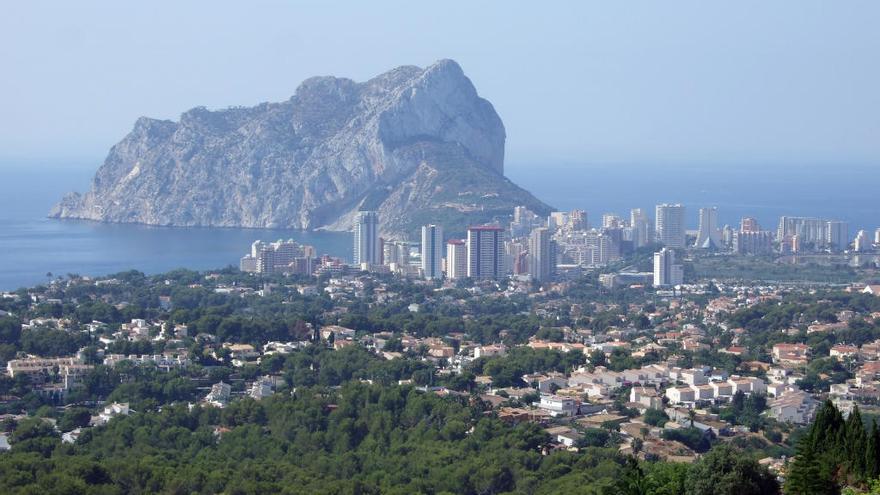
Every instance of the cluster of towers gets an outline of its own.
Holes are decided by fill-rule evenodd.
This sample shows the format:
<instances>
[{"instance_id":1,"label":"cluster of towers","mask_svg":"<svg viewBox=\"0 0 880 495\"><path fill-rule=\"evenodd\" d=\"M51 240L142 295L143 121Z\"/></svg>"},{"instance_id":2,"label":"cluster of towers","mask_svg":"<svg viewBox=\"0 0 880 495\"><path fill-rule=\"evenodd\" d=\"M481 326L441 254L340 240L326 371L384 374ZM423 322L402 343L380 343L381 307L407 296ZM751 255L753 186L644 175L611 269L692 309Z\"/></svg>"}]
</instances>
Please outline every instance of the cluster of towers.
<instances>
[{"instance_id":1,"label":"cluster of towers","mask_svg":"<svg viewBox=\"0 0 880 495\"><path fill-rule=\"evenodd\" d=\"M402 241L384 241L379 234L379 217L376 211L359 211L353 224L354 242L354 264L363 268L392 264L397 270L412 274L414 269L418 269L418 275L427 279L458 279L462 278L485 279L498 279L506 276L509 263L506 263L505 238L505 229L496 225L477 225L468 227L466 239L445 238L442 226L430 224L421 227L421 242L417 248L419 263L411 263L410 256L414 244ZM543 281L551 278L555 270L554 244L549 230L545 228L530 229L529 256L528 260L529 272L534 278Z\"/></svg>"}]
</instances>

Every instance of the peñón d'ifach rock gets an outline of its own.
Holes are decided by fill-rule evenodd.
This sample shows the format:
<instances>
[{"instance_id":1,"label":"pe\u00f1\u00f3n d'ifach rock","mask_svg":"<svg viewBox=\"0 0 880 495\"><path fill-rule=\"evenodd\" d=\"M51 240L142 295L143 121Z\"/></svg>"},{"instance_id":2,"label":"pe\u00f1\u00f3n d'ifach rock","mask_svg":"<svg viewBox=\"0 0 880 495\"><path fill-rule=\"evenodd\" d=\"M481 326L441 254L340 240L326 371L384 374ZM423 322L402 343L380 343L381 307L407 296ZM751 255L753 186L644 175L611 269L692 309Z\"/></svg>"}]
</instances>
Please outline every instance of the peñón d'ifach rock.
<instances>
[{"instance_id":1,"label":"pe\u00f1\u00f3n d'ifach rock","mask_svg":"<svg viewBox=\"0 0 880 495\"><path fill-rule=\"evenodd\" d=\"M383 233L411 235L421 223L440 223L459 233L466 224L484 222L508 215L514 205L525 205L542 214L550 208L503 176L505 128L490 102L481 98L456 62L444 59L424 69L412 66L399 67L363 83L337 77L315 77L304 81L288 101L214 111L199 107L185 112L178 122L140 117L124 139L114 146L93 179L91 190L84 194L70 193L49 214L53 217L157 225L348 230L357 209L378 209Z\"/></svg>"}]
</instances>

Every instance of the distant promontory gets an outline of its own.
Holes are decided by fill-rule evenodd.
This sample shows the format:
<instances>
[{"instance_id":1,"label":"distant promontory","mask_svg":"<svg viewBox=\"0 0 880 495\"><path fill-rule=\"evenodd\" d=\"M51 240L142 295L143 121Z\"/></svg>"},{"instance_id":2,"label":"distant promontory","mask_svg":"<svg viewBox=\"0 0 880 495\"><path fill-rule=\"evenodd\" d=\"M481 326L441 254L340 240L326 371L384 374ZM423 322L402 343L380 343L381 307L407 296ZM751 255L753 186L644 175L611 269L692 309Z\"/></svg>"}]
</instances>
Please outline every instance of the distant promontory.
<instances>
[{"instance_id":1,"label":"distant promontory","mask_svg":"<svg viewBox=\"0 0 880 495\"><path fill-rule=\"evenodd\" d=\"M315 77L304 81L288 101L214 111L199 107L183 113L178 122L141 117L127 136L113 147L85 194L69 193L49 214L53 217L157 225L348 230L355 211L362 209L379 210L383 232L406 234L422 223L441 223L453 232L470 223L484 222L509 214L514 205L524 205L539 213L549 212L549 207L504 177L505 127L490 102L480 97L456 61L442 60L426 68L401 66L363 83L337 77Z\"/></svg>"}]
</instances>

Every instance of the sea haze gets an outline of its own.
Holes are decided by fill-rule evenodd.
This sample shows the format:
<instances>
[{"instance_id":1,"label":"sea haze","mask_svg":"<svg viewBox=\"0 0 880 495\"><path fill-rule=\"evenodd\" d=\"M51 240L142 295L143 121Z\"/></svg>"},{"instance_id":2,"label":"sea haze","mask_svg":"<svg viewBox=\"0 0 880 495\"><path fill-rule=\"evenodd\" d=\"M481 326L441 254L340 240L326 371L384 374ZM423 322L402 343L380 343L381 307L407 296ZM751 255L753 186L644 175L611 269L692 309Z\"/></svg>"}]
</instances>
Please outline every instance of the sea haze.
<instances>
[{"instance_id":1,"label":"sea haze","mask_svg":"<svg viewBox=\"0 0 880 495\"><path fill-rule=\"evenodd\" d=\"M315 246L318 252L351 259L351 235L347 233L307 232L284 230L193 228L171 228L47 219L46 215L54 203L70 190L85 191L94 172L94 166L43 164L0 164L0 290L9 290L46 281L48 271L56 276L65 274L102 275L129 269L157 273L177 268L206 269L235 265L254 239L292 238ZM688 228L696 228L699 206L719 206L719 222L736 226L741 216L755 216L764 228L775 230L779 215L803 215L850 221L850 238L860 229L872 230L880 225L876 172L869 167L717 166L671 166L513 163L506 166L508 177L554 207L566 210L579 208L587 210L592 225L600 224L602 213L611 212L627 217L630 207L645 207L653 217L653 206L659 202L681 202L687 206Z\"/></svg>"}]
</instances>

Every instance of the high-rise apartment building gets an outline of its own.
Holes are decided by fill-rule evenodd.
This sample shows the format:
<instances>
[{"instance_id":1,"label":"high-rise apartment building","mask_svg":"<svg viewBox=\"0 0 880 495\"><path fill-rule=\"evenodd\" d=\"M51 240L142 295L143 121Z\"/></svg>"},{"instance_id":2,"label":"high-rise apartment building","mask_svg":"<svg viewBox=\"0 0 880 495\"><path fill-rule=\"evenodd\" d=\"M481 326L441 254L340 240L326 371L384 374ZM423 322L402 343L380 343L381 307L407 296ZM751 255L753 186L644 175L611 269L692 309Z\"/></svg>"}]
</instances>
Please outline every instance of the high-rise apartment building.
<instances>
[{"instance_id":1,"label":"high-rise apartment building","mask_svg":"<svg viewBox=\"0 0 880 495\"><path fill-rule=\"evenodd\" d=\"M379 236L379 224L378 213L375 211L358 211L353 228L354 232L354 253L353 260L355 265L369 264L372 265L380 265L382 261L382 249Z\"/></svg>"},{"instance_id":2,"label":"high-rise apartment building","mask_svg":"<svg viewBox=\"0 0 880 495\"><path fill-rule=\"evenodd\" d=\"M443 246L443 228L436 225L426 225L422 227L421 238L421 266L423 274L426 279L437 279L443 277L442 268Z\"/></svg>"},{"instance_id":3,"label":"high-rise apartment building","mask_svg":"<svg viewBox=\"0 0 880 495\"><path fill-rule=\"evenodd\" d=\"M825 244L830 250L839 252L844 250L848 247L849 241L849 226L848 222L835 220L826 222L826 235Z\"/></svg>"},{"instance_id":4,"label":"high-rise apartment building","mask_svg":"<svg viewBox=\"0 0 880 495\"><path fill-rule=\"evenodd\" d=\"M769 231L762 231L742 231L733 233L733 245L734 251L740 254L753 255L766 255L772 253L772 233Z\"/></svg>"},{"instance_id":5,"label":"high-rise apartment building","mask_svg":"<svg viewBox=\"0 0 880 495\"><path fill-rule=\"evenodd\" d=\"M675 253L672 249L663 248L654 254L654 272L653 279L655 287L665 287L678 285L683 283L683 266L675 263Z\"/></svg>"},{"instance_id":6,"label":"high-rise apartment building","mask_svg":"<svg viewBox=\"0 0 880 495\"><path fill-rule=\"evenodd\" d=\"M568 224L569 215L568 212L556 211L555 212L551 212L549 216L548 215L547 225L551 230L555 230L563 227Z\"/></svg>"},{"instance_id":7,"label":"high-rise apartment building","mask_svg":"<svg viewBox=\"0 0 880 495\"><path fill-rule=\"evenodd\" d=\"M734 238L735 232L733 228L729 225L725 224L721 231L721 237L722 243L725 247L732 246L734 242Z\"/></svg>"},{"instance_id":8,"label":"high-rise apartment building","mask_svg":"<svg viewBox=\"0 0 880 495\"><path fill-rule=\"evenodd\" d=\"M600 264L605 264L619 260L621 257L621 249L623 238L623 229L619 228L604 228L599 231L597 238L598 255Z\"/></svg>"},{"instance_id":9,"label":"high-rise apartment building","mask_svg":"<svg viewBox=\"0 0 880 495\"><path fill-rule=\"evenodd\" d=\"M466 242L460 239L450 239L446 245L447 250L446 257L446 276L450 279L459 279L467 277L467 267L468 269Z\"/></svg>"},{"instance_id":10,"label":"high-rise apartment building","mask_svg":"<svg viewBox=\"0 0 880 495\"><path fill-rule=\"evenodd\" d=\"M529 242L529 273L532 278L540 282L550 281L554 277L556 264L555 257L555 242L552 240L550 231L546 228L537 228L532 231Z\"/></svg>"},{"instance_id":11,"label":"high-rise apartment building","mask_svg":"<svg viewBox=\"0 0 880 495\"><path fill-rule=\"evenodd\" d=\"M854 252L865 252L869 251L871 247L869 238L865 230L859 230L854 240Z\"/></svg>"},{"instance_id":12,"label":"high-rise apartment building","mask_svg":"<svg viewBox=\"0 0 880 495\"><path fill-rule=\"evenodd\" d=\"M755 218L749 217L741 217L740 232L757 232L761 230L758 222Z\"/></svg>"},{"instance_id":13,"label":"high-rise apartment building","mask_svg":"<svg viewBox=\"0 0 880 495\"><path fill-rule=\"evenodd\" d=\"M513 222L511 222L510 227L511 236L515 238L520 237L527 236L534 227L543 225L541 218L525 206L516 206L514 209Z\"/></svg>"},{"instance_id":14,"label":"high-rise apartment building","mask_svg":"<svg viewBox=\"0 0 880 495\"><path fill-rule=\"evenodd\" d=\"M619 228L623 227L623 222L621 218L617 215L612 213L605 213L602 217L602 228Z\"/></svg>"},{"instance_id":15,"label":"high-rise apartment building","mask_svg":"<svg viewBox=\"0 0 880 495\"><path fill-rule=\"evenodd\" d=\"M637 249L653 242L654 238L652 225L650 219L644 210L640 208L631 209L630 218L630 226L632 229L632 236L633 248Z\"/></svg>"},{"instance_id":16,"label":"high-rise apartment building","mask_svg":"<svg viewBox=\"0 0 880 495\"><path fill-rule=\"evenodd\" d=\"M697 238L694 247L698 248L707 249L715 248L716 249L721 247L721 237L717 222L717 207L705 207L699 209L699 226Z\"/></svg>"},{"instance_id":17,"label":"high-rise apartment building","mask_svg":"<svg viewBox=\"0 0 880 495\"><path fill-rule=\"evenodd\" d=\"M410 252L411 248L410 243L404 241L394 240L391 240L382 242L383 254L382 259L382 263L389 266L394 265L399 266L410 265Z\"/></svg>"},{"instance_id":18,"label":"high-rise apartment building","mask_svg":"<svg viewBox=\"0 0 880 495\"><path fill-rule=\"evenodd\" d=\"M528 266L528 254L529 238L523 239L516 239L506 240L503 242L502 273L507 274L527 274L529 269Z\"/></svg>"},{"instance_id":19,"label":"high-rise apartment building","mask_svg":"<svg viewBox=\"0 0 880 495\"><path fill-rule=\"evenodd\" d=\"M496 226L472 226L467 229L467 262L468 266L467 273L468 277L476 279L498 279L504 274L503 265L503 229Z\"/></svg>"},{"instance_id":20,"label":"high-rise apartment building","mask_svg":"<svg viewBox=\"0 0 880 495\"><path fill-rule=\"evenodd\" d=\"M656 206L655 219L655 227L657 240L668 248L684 248L686 239L685 224L685 208L680 204L661 204Z\"/></svg>"},{"instance_id":21,"label":"high-rise apartment building","mask_svg":"<svg viewBox=\"0 0 880 495\"><path fill-rule=\"evenodd\" d=\"M816 248L825 245L827 236L826 232L827 226L827 221L818 218L806 217L797 217L781 216L777 230L777 239L779 242L798 236L797 243L801 253L808 245Z\"/></svg>"},{"instance_id":22,"label":"high-rise apartment building","mask_svg":"<svg viewBox=\"0 0 880 495\"><path fill-rule=\"evenodd\" d=\"M314 247L307 245L302 245L290 238L289 240L280 240L270 243L266 243L258 240L252 244L250 253L242 258L239 265L242 271L267 274L276 273L289 273L310 274L314 265L315 251Z\"/></svg>"},{"instance_id":23,"label":"high-rise apartment building","mask_svg":"<svg viewBox=\"0 0 880 495\"><path fill-rule=\"evenodd\" d=\"M575 209L570 212L569 217L569 226L571 230L582 231L588 229L589 225L587 212L580 210Z\"/></svg>"}]
</instances>

